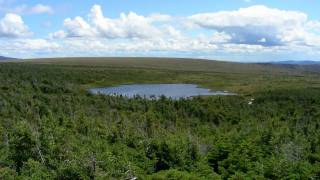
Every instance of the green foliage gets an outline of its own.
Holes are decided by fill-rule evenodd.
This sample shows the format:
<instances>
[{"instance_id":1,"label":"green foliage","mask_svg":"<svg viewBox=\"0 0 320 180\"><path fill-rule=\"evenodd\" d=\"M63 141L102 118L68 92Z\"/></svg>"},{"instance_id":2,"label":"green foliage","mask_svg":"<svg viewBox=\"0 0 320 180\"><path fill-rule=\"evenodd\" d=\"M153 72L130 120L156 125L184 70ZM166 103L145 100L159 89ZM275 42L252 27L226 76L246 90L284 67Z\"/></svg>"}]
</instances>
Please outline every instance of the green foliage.
<instances>
[{"instance_id":1,"label":"green foliage","mask_svg":"<svg viewBox=\"0 0 320 180\"><path fill-rule=\"evenodd\" d=\"M197 180L214 179L218 180L221 178L217 175L214 175L205 177L201 177L195 174L189 172L183 171L179 171L174 169L170 169L172 170L161 171L152 175L149 176L145 179L152 180L182 180L180 179L189 180Z\"/></svg>"},{"instance_id":2,"label":"green foliage","mask_svg":"<svg viewBox=\"0 0 320 180\"><path fill-rule=\"evenodd\" d=\"M319 76L315 74L303 74L299 76L288 74L229 74L196 71L131 69L120 67L102 67L58 65L46 65L19 63L15 64L0 64L0 179L128 179L136 177L140 179L320 179L320 99ZM123 97L102 96L89 94L86 88L92 85L113 85L133 82L147 83L158 82L190 82L210 86L220 81L227 90L233 89L243 93L236 96L218 97L198 97L176 101L164 97L158 100L148 100L138 97L131 99ZM247 104L251 97L255 99L252 105Z\"/></svg>"},{"instance_id":3,"label":"green foliage","mask_svg":"<svg viewBox=\"0 0 320 180\"><path fill-rule=\"evenodd\" d=\"M54 177L54 173L49 172L49 171L46 166L42 164L39 162L32 160L27 160L29 161L25 162L21 170L21 173L20 178L22 179L39 180L46 179L50 179Z\"/></svg>"},{"instance_id":4,"label":"green foliage","mask_svg":"<svg viewBox=\"0 0 320 180\"><path fill-rule=\"evenodd\" d=\"M0 179L12 180L16 179L17 173L16 174L15 170L11 169L8 167L3 167L5 168L0 168Z\"/></svg>"},{"instance_id":5,"label":"green foliage","mask_svg":"<svg viewBox=\"0 0 320 180\"><path fill-rule=\"evenodd\" d=\"M15 127L15 129L10 138L9 145L9 159L13 161L17 172L19 172L23 165L28 159L32 158L36 158L35 149L34 151L35 146L35 142L32 138L30 130L29 130L25 121L22 121L17 123L17 127Z\"/></svg>"}]
</instances>

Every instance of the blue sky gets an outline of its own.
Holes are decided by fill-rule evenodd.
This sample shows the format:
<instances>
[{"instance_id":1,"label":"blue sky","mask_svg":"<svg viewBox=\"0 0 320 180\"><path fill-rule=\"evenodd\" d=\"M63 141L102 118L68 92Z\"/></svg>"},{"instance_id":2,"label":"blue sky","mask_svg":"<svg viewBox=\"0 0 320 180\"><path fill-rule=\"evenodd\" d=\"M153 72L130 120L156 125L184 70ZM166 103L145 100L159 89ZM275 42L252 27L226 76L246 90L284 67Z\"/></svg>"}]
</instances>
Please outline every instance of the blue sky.
<instances>
[{"instance_id":1,"label":"blue sky","mask_svg":"<svg viewBox=\"0 0 320 180\"><path fill-rule=\"evenodd\" d=\"M0 55L25 58L79 56L159 56L203 58L236 61L261 61L298 60L319 60L320 40L320 2L313 0L227 0L223 1L201 0L101 0L93 1L89 0L81 1L71 0L67 1L57 0L53 1L35 0L0 0Z\"/></svg>"}]
</instances>

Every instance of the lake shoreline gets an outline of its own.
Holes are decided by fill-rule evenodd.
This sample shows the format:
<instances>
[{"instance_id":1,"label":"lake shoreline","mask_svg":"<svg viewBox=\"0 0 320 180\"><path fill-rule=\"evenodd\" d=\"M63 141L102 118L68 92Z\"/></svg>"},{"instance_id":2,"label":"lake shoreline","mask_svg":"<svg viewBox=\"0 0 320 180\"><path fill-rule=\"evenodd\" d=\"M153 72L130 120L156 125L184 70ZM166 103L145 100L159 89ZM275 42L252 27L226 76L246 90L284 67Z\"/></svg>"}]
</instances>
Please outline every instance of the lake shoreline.
<instances>
[{"instance_id":1,"label":"lake shoreline","mask_svg":"<svg viewBox=\"0 0 320 180\"><path fill-rule=\"evenodd\" d=\"M199 96L203 96L224 95L222 96L231 95L237 95L234 93L230 93L226 91L213 91L209 89L203 88L196 84L187 84L181 83L177 84L163 84L125 84L117 86L106 87L94 88L89 89L89 92L93 94L98 94L116 96L122 96L130 98L138 97L142 97L148 99L157 99L163 96L172 99L176 100L183 99L187 99Z\"/></svg>"}]
</instances>

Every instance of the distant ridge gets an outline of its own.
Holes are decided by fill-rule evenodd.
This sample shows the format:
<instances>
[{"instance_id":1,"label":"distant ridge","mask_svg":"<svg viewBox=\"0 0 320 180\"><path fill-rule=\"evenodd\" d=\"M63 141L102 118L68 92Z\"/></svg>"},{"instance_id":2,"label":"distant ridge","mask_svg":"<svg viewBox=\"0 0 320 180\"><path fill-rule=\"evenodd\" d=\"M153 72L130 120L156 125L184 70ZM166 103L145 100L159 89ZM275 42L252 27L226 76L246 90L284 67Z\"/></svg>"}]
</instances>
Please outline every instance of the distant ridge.
<instances>
[{"instance_id":1,"label":"distant ridge","mask_svg":"<svg viewBox=\"0 0 320 180\"><path fill-rule=\"evenodd\" d=\"M15 60L15 58L8 57L2 56L0 56L0 61L7 60Z\"/></svg>"},{"instance_id":2,"label":"distant ridge","mask_svg":"<svg viewBox=\"0 0 320 180\"><path fill-rule=\"evenodd\" d=\"M315 61L307 60L299 61L289 60L287 61L283 61L271 62L268 63L272 64L285 65L320 65L320 61Z\"/></svg>"}]
</instances>

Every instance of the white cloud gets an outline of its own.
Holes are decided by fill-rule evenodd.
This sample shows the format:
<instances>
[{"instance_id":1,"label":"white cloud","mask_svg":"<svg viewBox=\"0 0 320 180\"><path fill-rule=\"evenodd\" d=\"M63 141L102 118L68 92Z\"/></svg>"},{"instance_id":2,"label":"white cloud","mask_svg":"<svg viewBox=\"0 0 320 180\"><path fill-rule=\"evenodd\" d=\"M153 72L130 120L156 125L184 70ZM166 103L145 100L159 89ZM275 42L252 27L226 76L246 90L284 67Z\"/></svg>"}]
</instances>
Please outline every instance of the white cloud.
<instances>
[{"instance_id":1,"label":"white cloud","mask_svg":"<svg viewBox=\"0 0 320 180\"><path fill-rule=\"evenodd\" d=\"M162 27L162 33L163 33L169 36L177 39L182 38L183 38L183 35L181 31L179 30L178 30L171 25L165 25L163 26Z\"/></svg>"},{"instance_id":2,"label":"white cloud","mask_svg":"<svg viewBox=\"0 0 320 180\"><path fill-rule=\"evenodd\" d=\"M229 42L232 38L230 35L224 32L218 32L214 33L211 39L211 42L214 43L225 43Z\"/></svg>"},{"instance_id":3,"label":"white cloud","mask_svg":"<svg viewBox=\"0 0 320 180\"><path fill-rule=\"evenodd\" d=\"M151 25L147 19L143 16L138 15L133 12L128 13L128 15L122 13L119 19L115 19L115 20L104 17L100 6L95 5L91 10L90 18L95 28L101 36L111 38L146 38L161 34L160 31L155 27Z\"/></svg>"},{"instance_id":4,"label":"white cloud","mask_svg":"<svg viewBox=\"0 0 320 180\"><path fill-rule=\"evenodd\" d=\"M68 34L67 35L67 36L72 37L87 37L96 36L97 33L95 31L87 22L80 17L75 17L77 18L71 19L69 18L64 21L64 27L65 27Z\"/></svg>"},{"instance_id":5,"label":"white cloud","mask_svg":"<svg viewBox=\"0 0 320 180\"><path fill-rule=\"evenodd\" d=\"M260 45L255 45L239 44L225 44L220 47L220 49L221 49L226 52L237 53L255 53L257 52L266 50L267 49Z\"/></svg>"},{"instance_id":6,"label":"white cloud","mask_svg":"<svg viewBox=\"0 0 320 180\"><path fill-rule=\"evenodd\" d=\"M260 38L262 39L258 40L258 42L262 43L266 43L267 42L266 38Z\"/></svg>"},{"instance_id":7,"label":"white cloud","mask_svg":"<svg viewBox=\"0 0 320 180\"><path fill-rule=\"evenodd\" d=\"M215 30L219 32L224 32L230 34L232 37L232 42L240 44L254 44L268 46L282 45L289 42L297 40L293 37L288 38L287 34L298 29L304 31L304 27L308 20L307 15L301 12L280 10L266 7L266 6L259 5L257 6L253 6L246 8L242 8L236 11L224 11L212 13L204 13L193 15L189 18L194 24L202 28Z\"/></svg>"},{"instance_id":8,"label":"white cloud","mask_svg":"<svg viewBox=\"0 0 320 180\"><path fill-rule=\"evenodd\" d=\"M9 41L0 39L0 54L5 54L9 56L26 58L31 57L34 55L36 56L40 54L44 54L47 53L47 54L60 52L62 51L61 47L58 43L49 41L44 39L13 39Z\"/></svg>"},{"instance_id":9,"label":"white cloud","mask_svg":"<svg viewBox=\"0 0 320 180\"><path fill-rule=\"evenodd\" d=\"M0 18L0 37L26 37L30 35L31 35L31 33L28 29L24 22L20 16L15 14L9 13L10 14L6 14L1 20Z\"/></svg>"},{"instance_id":10,"label":"white cloud","mask_svg":"<svg viewBox=\"0 0 320 180\"><path fill-rule=\"evenodd\" d=\"M66 37L66 35L65 31L61 30L57 31L53 33L50 33L49 36L50 39L57 39L55 38L61 39Z\"/></svg>"},{"instance_id":11,"label":"white cloud","mask_svg":"<svg viewBox=\"0 0 320 180\"><path fill-rule=\"evenodd\" d=\"M17 40L13 42L13 46L17 49L24 50L51 50L58 49L60 47L58 43L47 41L49 40L41 39L23 39L21 40Z\"/></svg>"},{"instance_id":12,"label":"white cloud","mask_svg":"<svg viewBox=\"0 0 320 180\"><path fill-rule=\"evenodd\" d=\"M91 52L126 52L136 53L143 52L165 52L163 51L172 52L179 52L206 51L210 51L218 49L218 45L212 43L206 38L202 38L200 37L195 39L191 38L169 39L160 38L148 39L137 39L117 40L113 40L94 38L68 38L63 40L62 46L64 51L69 52L84 52L82 51Z\"/></svg>"},{"instance_id":13,"label":"white cloud","mask_svg":"<svg viewBox=\"0 0 320 180\"><path fill-rule=\"evenodd\" d=\"M175 30L173 26L164 25L163 27L159 26L153 25L154 22L159 22L170 21L171 16L159 14L154 14L148 17L142 16L132 12L127 13L129 14L121 13L119 18L115 19L112 19L104 16L101 7L98 5L94 5L90 12L88 22L81 17L77 17L73 19L67 18L64 22L64 29L57 34L62 34L63 30L65 37L100 37L112 39L120 38L127 39L134 38L145 39L163 36L178 36L180 35L179 31ZM50 35L57 38L59 36L54 36L56 33Z\"/></svg>"},{"instance_id":14,"label":"white cloud","mask_svg":"<svg viewBox=\"0 0 320 180\"><path fill-rule=\"evenodd\" d=\"M158 14L153 14L148 17L148 20L151 22L167 22L172 20L172 17L168 15L162 14L156 13Z\"/></svg>"}]
</instances>

